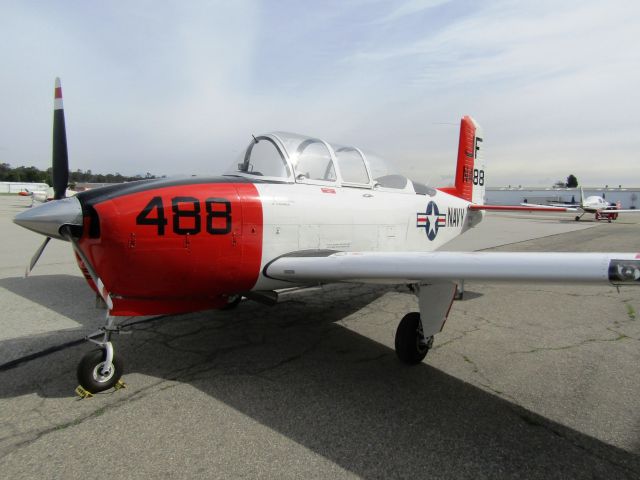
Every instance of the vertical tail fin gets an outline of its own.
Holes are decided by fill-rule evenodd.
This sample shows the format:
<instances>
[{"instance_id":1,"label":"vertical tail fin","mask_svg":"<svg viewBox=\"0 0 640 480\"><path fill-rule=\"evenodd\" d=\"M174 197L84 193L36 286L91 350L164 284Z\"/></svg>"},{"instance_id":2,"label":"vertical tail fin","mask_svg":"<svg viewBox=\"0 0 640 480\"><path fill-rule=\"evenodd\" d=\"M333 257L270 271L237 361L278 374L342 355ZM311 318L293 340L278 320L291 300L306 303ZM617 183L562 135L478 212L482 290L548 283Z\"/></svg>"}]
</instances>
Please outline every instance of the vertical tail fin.
<instances>
[{"instance_id":1,"label":"vertical tail fin","mask_svg":"<svg viewBox=\"0 0 640 480\"><path fill-rule=\"evenodd\" d=\"M470 116L464 116L461 121L456 173L454 187L441 188L440 190L476 204L484 204L485 180L485 167L482 152L482 146L483 138L481 128Z\"/></svg>"}]
</instances>

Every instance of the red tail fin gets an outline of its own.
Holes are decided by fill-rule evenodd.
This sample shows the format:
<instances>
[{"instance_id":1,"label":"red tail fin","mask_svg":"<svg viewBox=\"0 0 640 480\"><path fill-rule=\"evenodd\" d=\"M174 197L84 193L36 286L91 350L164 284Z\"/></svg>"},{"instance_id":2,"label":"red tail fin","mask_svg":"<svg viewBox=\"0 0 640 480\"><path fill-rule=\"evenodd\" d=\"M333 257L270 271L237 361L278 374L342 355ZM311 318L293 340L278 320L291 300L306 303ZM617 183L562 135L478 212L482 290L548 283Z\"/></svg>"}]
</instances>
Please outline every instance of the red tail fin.
<instances>
[{"instance_id":1,"label":"red tail fin","mask_svg":"<svg viewBox=\"0 0 640 480\"><path fill-rule=\"evenodd\" d=\"M459 143L455 181L455 187L450 187L440 188L441 191L454 195L471 202L479 204L483 204L484 193L485 173L481 153L481 144L483 140L480 131L479 125L469 116L464 116L461 121Z\"/></svg>"}]
</instances>

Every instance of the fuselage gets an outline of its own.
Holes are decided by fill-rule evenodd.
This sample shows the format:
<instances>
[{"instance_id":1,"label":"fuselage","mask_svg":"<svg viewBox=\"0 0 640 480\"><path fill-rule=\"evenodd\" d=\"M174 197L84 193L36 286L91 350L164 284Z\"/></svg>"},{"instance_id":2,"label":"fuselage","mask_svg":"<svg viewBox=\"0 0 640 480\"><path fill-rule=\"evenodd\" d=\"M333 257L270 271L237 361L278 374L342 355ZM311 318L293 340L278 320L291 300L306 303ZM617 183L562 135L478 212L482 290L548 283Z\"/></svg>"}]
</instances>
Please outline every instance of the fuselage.
<instances>
[{"instance_id":1,"label":"fuselage","mask_svg":"<svg viewBox=\"0 0 640 480\"><path fill-rule=\"evenodd\" d=\"M16 223L46 236L70 241L89 284L99 293L113 315L144 315L195 311L226 306L232 296L255 291L268 292L294 284L265 275L265 266L282 256L340 252L426 252L436 250L482 219L482 212L474 208L483 203L485 173L481 151L482 139L478 125L469 117L462 118L455 185L438 190L408 179L375 154L366 154L357 147L331 144L319 138L283 132L254 136L239 160L223 176L207 178L159 179L115 185L79 193L75 198L63 198L16 216ZM47 239L32 261L31 268L46 245Z\"/></svg>"},{"instance_id":2,"label":"fuselage","mask_svg":"<svg viewBox=\"0 0 640 480\"><path fill-rule=\"evenodd\" d=\"M264 266L281 255L308 250L353 251L434 251L482 219L480 212L469 212L467 201L434 189L422 194L379 187L367 188L261 181L231 176L208 179L161 180L129 183L78 194L84 217L84 226L79 245L111 293L114 304L113 315L143 315L215 308L225 305L228 296L253 290L272 290L293 285L263 276Z\"/></svg>"},{"instance_id":3,"label":"fuselage","mask_svg":"<svg viewBox=\"0 0 640 480\"><path fill-rule=\"evenodd\" d=\"M609 208L610 204L600 196L591 196L586 198L581 206L582 209L587 212L593 213Z\"/></svg>"}]
</instances>

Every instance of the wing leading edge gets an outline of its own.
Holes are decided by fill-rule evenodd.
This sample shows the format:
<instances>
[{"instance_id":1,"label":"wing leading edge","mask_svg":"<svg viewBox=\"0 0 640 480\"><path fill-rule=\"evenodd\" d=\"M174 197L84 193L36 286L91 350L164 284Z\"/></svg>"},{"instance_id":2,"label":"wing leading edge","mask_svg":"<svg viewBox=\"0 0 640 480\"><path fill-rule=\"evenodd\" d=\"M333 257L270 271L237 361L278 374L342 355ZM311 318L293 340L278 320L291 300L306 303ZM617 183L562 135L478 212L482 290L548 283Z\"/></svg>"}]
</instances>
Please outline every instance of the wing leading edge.
<instances>
[{"instance_id":1,"label":"wing leading edge","mask_svg":"<svg viewBox=\"0 0 640 480\"><path fill-rule=\"evenodd\" d=\"M315 257L311 251L302 255L298 252L277 258L264 267L264 274L271 278L299 283L353 282L398 284L403 283L418 283L460 280L477 280L493 282L504 282L521 281L525 282L625 284L640 285L640 254L626 253L527 253L505 252L341 252L328 255L320 252Z\"/></svg>"}]
</instances>

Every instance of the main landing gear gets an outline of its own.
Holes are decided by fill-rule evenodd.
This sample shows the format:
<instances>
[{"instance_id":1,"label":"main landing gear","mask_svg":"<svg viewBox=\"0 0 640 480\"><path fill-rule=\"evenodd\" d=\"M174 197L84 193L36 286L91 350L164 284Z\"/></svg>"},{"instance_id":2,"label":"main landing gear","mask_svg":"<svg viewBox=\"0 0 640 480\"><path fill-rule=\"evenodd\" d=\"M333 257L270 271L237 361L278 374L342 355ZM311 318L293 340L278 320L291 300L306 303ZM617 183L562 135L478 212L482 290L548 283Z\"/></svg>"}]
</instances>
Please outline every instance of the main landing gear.
<instances>
[{"instance_id":1,"label":"main landing gear","mask_svg":"<svg viewBox=\"0 0 640 480\"><path fill-rule=\"evenodd\" d=\"M433 284L415 284L409 287L418 297L419 308L420 312L412 312L405 315L399 323L395 336L395 350L398 357L402 362L411 365L420 364L432 347L435 334L441 331L443 327L458 289L456 284L452 282L442 282Z\"/></svg>"},{"instance_id":2,"label":"main landing gear","mask_svg":"<svg viewBox=\"0 0 640 480\"><path fill-rule=\"evenodd\" d=\"M578 215L575 217L575 221L579 221L582 217L583 215L584 217L585 212L581 213L583 214Z\"/></svg>"},{"instance_id":3,"label":"main landing gear","mask_svg":"<svg viewBox=\"0 0 640 480\"><path fill-rule=\"evenodd\" d=\"M425 338L423 331L422 323L418 312L411 312L404 316L397 328L395 338L395 348L398 358L404 363L412 365L420 363L425 357L433 344L433 335Z\"/></svg>"},{"instance_id":4,"label":"main landing gear","mask_svg":"<svg viewBox=\"0 0 640 480\"><path fill-rule=\"evenodd\" d=\"M221 309L223 310L230 310L234 309L238 306L242 299L242 295L238 294L234 295L231 295L227 297L227 301L226 305Z\"/></svg>"},{"instance_id":5,"label":"main landing gear","mask_svg":"<svg viewBox=\"0 0 640 480\"><path fill-rule=\"evenodd\" d=\"M115 356L111 338L111 334L119 332L118 328L113 326L114 318L108 315L106 325L96 332L86 338L100 347L87 353L80 362L77 369L77 378L81 388L79 390L86 392L90 394L101 392L109 389L121 385L120 379L123 373L123 363L121 359Z\"/></svg>"}]
</instances>

